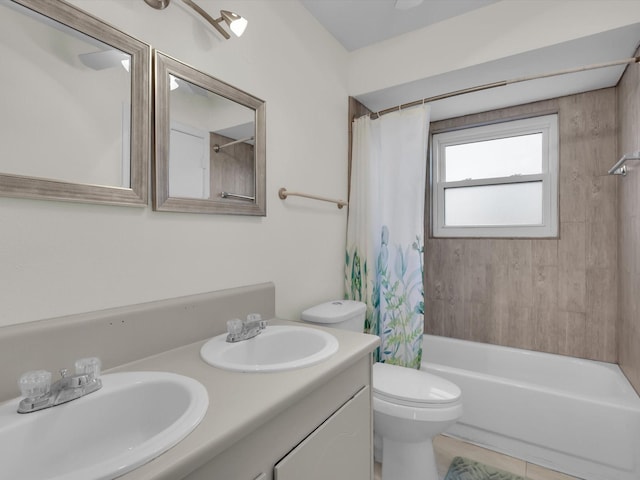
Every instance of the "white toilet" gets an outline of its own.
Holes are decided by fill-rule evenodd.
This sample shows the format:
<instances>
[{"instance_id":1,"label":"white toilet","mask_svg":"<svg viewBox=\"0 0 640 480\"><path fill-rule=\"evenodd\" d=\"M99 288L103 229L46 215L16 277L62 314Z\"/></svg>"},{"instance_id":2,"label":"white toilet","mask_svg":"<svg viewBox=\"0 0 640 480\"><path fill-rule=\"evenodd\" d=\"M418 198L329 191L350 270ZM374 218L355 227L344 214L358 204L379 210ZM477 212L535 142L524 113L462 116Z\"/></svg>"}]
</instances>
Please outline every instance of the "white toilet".
<instances>
[{"instance_id":1,"label":"white toilet","mask_svg":"<svg viewBox=\"0 0 640 480\"><path fill-rule=\"evenodd\" d=\"M384 363L374 363L373 368L373 397L375 448L375 459L382 462L382 480L438 480L432 441L433 437L442 432L462 416L461 390L454 383L426 372ZM356 332L363 332L366 307L364 303L348 300L341 300L320 304L304 311L301 316L304 321Z\"/></svg>"}]
</instances>

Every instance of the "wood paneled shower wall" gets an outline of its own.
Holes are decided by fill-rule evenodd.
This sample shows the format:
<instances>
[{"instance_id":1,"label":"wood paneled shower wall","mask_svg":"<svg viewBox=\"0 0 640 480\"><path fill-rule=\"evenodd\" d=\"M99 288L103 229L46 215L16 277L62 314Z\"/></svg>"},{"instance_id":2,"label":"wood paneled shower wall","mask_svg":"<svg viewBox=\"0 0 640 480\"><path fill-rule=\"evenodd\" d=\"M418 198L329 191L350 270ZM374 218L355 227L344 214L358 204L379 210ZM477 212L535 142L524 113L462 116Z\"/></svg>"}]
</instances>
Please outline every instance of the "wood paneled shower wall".
<instances>
[{"instance_id":1,"label":"wood paneled shower wall","mask_svg":"<svg viewBox=\"0 0 640 480\"><path fill-rule=\"evenodd\" d=\"M629 164L630 170L627 176L618 180L618 269L619 281L617 334L618 340L618 361L626 376L640 394L640 164ZM618 148L618 158L624 154L640 150L640 64L628 66L617 88L617 105L619 133Z\"/></svg>"}]
</instances>

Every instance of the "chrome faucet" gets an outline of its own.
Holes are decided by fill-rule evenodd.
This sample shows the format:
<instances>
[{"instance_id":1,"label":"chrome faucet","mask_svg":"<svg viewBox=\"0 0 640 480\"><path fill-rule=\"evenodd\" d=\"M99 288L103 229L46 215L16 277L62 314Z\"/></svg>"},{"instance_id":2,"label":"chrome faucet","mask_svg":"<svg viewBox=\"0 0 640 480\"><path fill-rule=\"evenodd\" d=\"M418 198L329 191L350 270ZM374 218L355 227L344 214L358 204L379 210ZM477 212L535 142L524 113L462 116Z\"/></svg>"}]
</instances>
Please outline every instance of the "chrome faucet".
<instances>
[{"instance_id":1,"label":"chrome faucet","mask_svg":"<svg viewBox=\"0 0 640 480\"><path fill-rule=\"evenodd\" d=\"M230 343L234 343L252 338L261 333L267 326L267 321L262 319L260 314L254 314L248 314L246 321L243 321L239 319L234 319L227 321L227 328L228 334L225 340Z\"/></svg>"},{"instance_id":2,"label":"chrome faucet","mask_svg":"<svg viewBox=\"0 0 640 480\"><path fill-rule=\"evenodd\" d=\"M45 370L29 371L22 375L18 383L23 397L18 406L18 413L29 413L48 408L71 401L96 391L103 387L100 379L101 361L95 357L78 359L75 363L76 374L69 376L67 368L60 371L61 378L51 385L51 373Z\"/></svg>"}]
</instances>

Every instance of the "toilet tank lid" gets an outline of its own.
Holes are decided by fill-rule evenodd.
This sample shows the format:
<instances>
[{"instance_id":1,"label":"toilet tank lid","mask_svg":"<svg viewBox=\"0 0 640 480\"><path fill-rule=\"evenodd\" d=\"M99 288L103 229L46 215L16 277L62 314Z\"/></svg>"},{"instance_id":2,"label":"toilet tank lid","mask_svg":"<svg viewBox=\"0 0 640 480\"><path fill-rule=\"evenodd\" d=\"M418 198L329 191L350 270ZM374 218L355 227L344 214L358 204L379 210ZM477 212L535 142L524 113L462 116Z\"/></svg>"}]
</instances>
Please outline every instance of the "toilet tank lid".
<instances>
[{"instance_id":1,"label":"toilet tank lid","mask_svg":"<svg viewBox=\"0 0 640 480\"><path fill-rule=\"evenodd\" d=\"M373 387L374 393L395 402L413 405L446 404L458 401L462 395L459 387L448 380L420 370L384 363L373 363Z\"/></svg>"},{"instance_id":2,"label":"toilet tank lid","mask_svg":"<svg viewBox=\"0 0 640 480\"><path fill-rule=\"evenodd\" d=\"M366 310L366 304L362 302L350 300L337 300L323 303L312 307L302 312L301 316L302 320L317 323L336 323L346 321L359 315L363 315Z\"/></svg>"}]
</instances>

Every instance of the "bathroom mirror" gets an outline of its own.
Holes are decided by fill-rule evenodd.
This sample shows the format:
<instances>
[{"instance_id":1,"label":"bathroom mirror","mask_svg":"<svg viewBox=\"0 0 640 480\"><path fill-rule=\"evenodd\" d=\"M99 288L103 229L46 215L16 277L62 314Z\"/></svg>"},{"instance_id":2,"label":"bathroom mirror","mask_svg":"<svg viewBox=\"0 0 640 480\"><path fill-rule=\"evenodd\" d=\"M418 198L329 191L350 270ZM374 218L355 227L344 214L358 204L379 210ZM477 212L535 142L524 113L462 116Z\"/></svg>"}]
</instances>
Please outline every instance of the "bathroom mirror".
<instances>
[{"instance_id":1,"label":"bathroom mirror","mask_svg":"<svg viewBox=\"0 0 640 480\"><path fill-rule=\"evenodd\" d=\"M154 209L160 211L265 216L266 212L265 177L266 161L265 138L265 102L257 98L166 55L155 51L155 151L154 174Z\"/></svg>"},{"instance_id":2,"label":"bathroom mirror","mask_svg":"<svg viewBox=\"0 0 640 480\"><path fill-rule=\"evenodd\" d=\"M0 56L3 62L3 74L0 80L0 130L2 134L0 145L0 195L7 196L113 204L144 205L148 204L148 179L150 144L150 91L151 55L149 46L104 23L100 20L63 1L19 0L0 0Z\"/></svg>"}]
</instances>

